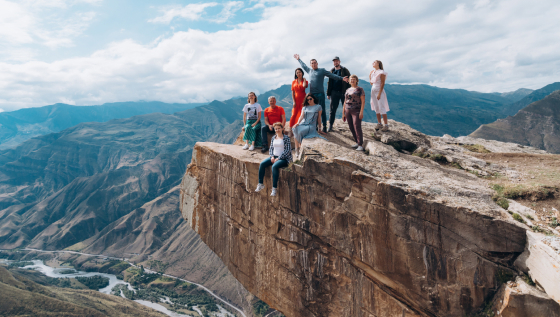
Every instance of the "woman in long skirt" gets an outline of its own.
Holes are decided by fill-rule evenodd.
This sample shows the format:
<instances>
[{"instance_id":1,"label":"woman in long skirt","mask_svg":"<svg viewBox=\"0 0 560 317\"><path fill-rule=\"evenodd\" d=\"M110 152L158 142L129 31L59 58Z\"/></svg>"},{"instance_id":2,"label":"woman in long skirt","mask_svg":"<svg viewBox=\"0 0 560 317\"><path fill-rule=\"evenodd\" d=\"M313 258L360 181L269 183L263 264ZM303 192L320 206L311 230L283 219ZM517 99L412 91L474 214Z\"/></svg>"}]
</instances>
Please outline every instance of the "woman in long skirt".
<instances>
[{"instance_id":1,"label":"woman in long skirt","mask_svg":"<svg viewBox=\"0 0 560 317\"><path fill-rule=\"evenodd\" d=\"M261 106L257 102L257 98L255 92L250 92L248 95L248 104L245 105L243 109L244 114L243 115L244 126L241 128L244 132L243 140L245 143L243 150L247 150L253 151L255 147L261 146L261 114L262 110Z\"/></svg>"}]
</instances>

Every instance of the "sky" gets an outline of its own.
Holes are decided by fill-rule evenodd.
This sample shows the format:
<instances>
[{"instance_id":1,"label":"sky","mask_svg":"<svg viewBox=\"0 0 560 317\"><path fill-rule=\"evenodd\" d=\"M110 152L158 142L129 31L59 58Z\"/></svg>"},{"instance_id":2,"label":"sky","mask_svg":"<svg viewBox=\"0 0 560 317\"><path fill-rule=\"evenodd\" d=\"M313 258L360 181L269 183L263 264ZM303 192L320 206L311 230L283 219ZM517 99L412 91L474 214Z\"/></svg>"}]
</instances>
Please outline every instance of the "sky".
<instances>
[{"instance_id":1,"label":"sky","mask_svg":"<svg viewBox=\"0 0 560 317\"><path fill-rule=\"evenodd\" d=\"M333 56L340 56L342 65L365 81L375 59L381 60L388 75L387 82L403 84L419 83L448 88L458 88L484 92L505 92L523 88L536 89L560 80L560 3L556 0L523 1L517 0L405 0L395 1L357 0L346 2L335 0L158 1L138 0L0 0L0 111L62 103L77 105L96 105L110 102L148 100L183 103L222 100L245 95L250 91L260 93L291 83L297 63L293 56L297 52L307 64L311 58L317 59L320 67L331 69Z\"/></svg>"}]
</instances>

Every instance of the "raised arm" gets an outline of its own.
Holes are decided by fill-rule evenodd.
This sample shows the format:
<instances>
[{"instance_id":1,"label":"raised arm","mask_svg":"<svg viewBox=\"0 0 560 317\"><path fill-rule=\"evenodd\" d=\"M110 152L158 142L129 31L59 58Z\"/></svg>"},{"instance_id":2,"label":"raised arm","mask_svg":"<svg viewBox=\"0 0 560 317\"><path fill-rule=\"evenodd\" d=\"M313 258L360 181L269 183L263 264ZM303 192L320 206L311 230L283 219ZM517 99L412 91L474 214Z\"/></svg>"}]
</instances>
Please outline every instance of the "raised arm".
<instances>
[{"instance_id":1,"label":"raised arm","mask_svg":"<svg viewBox=\"0 0 560 317\"><path fill-rule=\"evenodd\" d=\"M310 68L300 59L298 54L296 54L295 53L294 58L296 58L304 70L309 74L310 70Z\"/></svg>"}]
</instances>

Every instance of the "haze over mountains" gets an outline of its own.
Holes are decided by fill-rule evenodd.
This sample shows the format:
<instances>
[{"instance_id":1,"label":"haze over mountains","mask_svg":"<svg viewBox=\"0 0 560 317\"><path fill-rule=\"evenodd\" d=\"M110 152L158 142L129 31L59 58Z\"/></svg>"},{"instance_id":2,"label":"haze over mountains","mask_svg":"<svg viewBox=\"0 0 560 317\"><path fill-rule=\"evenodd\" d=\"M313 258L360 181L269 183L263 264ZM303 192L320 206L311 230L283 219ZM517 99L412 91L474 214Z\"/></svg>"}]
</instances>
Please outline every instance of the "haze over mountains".
<instances>
[{"instance_id":1,"label":"haze over mountains","mask_svg":"<svg viewBox=\"0 0 560 317\"><path fill-rule=\"evenodd\" d=\"M103 122L114 119L125 118L131 117L137 115L159 112L164 113L172 113L192 108L202 105L198 103L184 104L169 104L161 102L120 102L116 103L109 103L98 106L73 106L65 104L56 104L43 107L22 109L16 111L0 113L0 150L14 147L28 139L36 136L43 135L54 132L58 132L83 122Z\"/></svg>"}]
</instances>

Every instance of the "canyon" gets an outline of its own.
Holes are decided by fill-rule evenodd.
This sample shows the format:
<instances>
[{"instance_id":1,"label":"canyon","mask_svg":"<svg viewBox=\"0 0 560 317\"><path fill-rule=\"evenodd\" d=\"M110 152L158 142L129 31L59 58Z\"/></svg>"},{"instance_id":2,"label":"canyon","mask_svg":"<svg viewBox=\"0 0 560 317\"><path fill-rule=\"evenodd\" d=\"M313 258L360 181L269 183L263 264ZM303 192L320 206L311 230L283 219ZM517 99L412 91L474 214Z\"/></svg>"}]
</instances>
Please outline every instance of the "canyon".
<instances>
[{"instance_id":1,"label":"canyon","mask_svg":"<svg viewBox=\"0 0 560 317\"><path fill-rule=\"evenodd\" d=\"M191 161L180 186L180 203L183 219L222 260L232 274L248 291L289 317L310 316L493 316L560 316L560 243L558 230L547 223L544 216L531 216L528 211L517 213L518 208L530 208L498 194L493 183L508 182L523 184L535 178L529 173L501 163L491 162L491 155L512 155L537 160L543 157L555 162L560 158L537 149L516 144L465 137L432 137L421 133L402 123L391 121L391 131L384 133L375 131L372 124L363 123L366 153L351 150L352 138L344 122L337 120L334 132L328 135L328 140L314 139L304 140L301 153L289 167L281 171L278 197L268 196L271 188L270 171L266 173L265 190L255 194L259 164L266 156L259 153L243 151L239 145L199 142L194 147ZM558 203L558 187L541 188L552 205ZM526 285L516 281L516 277L531 281Z\"/></svg>"}]
</instances>

